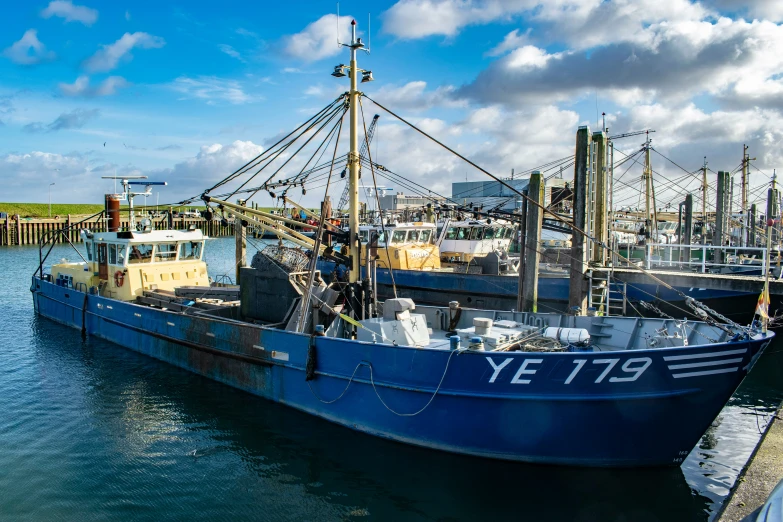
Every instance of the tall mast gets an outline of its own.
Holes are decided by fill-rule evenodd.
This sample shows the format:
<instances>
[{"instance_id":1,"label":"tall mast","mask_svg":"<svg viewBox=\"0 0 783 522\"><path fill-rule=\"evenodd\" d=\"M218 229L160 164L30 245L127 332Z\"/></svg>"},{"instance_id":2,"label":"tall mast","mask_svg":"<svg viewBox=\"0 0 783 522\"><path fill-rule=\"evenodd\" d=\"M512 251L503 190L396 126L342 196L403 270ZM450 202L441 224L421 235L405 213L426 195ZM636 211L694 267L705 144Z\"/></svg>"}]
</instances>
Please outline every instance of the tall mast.
<instances>
[{"instance_id":1,"label":"tall mast","mask_svg":"<svg viewBox=\"0 0 783 522\"><path fill-rule=\"evenodd\" d=\"M645 162L643 175L645 183L645 225L649 238L657 242L657 235L656 210L654 207L651 164L650 153L650 140L648 131L645 146ZM652 234L656 234L655 238Z\"/></svg>"},{"instance_id":2,"label":"tall mast","mask_svg":"<svg viewBox=\"0 0 783 522\"><path fill-rule=\"evenodd\" d=\"M707 227L707 199L708 195L707 172L707 161L705 155L702 170L702 244L706 245Z\"/></svg>"},{"instance_id":3,"label":"tall mast","mask_svg":"<svg viewBox=\"0 0 783 522\"><path fill-rule=\"evenodd\" d=\"M349 220L351 267L349 275L349 282L354 283L360 279L360 244L358 240L359 220L359 200L358 196L359 174L358 127L358 103L359 98L358 85L357 49L364 46L356 37L356 20L351 21L352 37L350 48L351 55L350 68L350 90L349 94L350 124L349 177Z\"/></svg>"}]
</instances>

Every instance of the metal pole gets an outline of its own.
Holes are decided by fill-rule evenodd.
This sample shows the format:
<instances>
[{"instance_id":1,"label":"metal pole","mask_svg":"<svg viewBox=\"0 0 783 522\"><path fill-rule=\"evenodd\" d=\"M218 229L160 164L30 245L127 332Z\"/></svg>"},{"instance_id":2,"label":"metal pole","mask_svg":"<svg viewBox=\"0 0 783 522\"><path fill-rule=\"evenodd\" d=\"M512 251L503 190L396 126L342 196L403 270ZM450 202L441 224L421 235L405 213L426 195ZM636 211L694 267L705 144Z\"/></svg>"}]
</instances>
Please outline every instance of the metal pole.
<instances>
[{"instance_id":1,"label":"metal pole","mask_svg":"<svg viewBox=\"0 0 783 522\"><path fill-rule=\"evenodd\" d=\"M53 183L50 183L48 189L48 201L49 199L48 206L49 206L48 213L50 219L51 217L51 186L55 185L54 181Z\"/></svg>"}]
</instances>

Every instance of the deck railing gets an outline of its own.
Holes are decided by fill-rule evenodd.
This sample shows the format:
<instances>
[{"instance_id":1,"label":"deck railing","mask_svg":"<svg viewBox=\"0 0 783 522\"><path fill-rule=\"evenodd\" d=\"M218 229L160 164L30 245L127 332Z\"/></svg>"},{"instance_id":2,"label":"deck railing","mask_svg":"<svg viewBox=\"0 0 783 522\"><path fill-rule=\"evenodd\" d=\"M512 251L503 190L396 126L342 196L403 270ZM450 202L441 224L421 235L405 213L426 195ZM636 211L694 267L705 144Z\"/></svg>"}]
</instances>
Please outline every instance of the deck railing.
<instances>
[{"instance_id":1,"label":"deck railing","mask_svg":"<svg viewBox=\"0 0 783 522\"><path fill-rule=\"evenodd\" d=\"M703 273L714 272L724 267L741 274L743 268L747 270L757 268L764 274L767 269L767 249L755 247L724 246L675 244L659 244L647 243L645 247L644 265L647 269L658 268L673 268ZM776 249L771 250L772 259L771 264L780 264L780 252Z\"/></svg>"}]
</instances>

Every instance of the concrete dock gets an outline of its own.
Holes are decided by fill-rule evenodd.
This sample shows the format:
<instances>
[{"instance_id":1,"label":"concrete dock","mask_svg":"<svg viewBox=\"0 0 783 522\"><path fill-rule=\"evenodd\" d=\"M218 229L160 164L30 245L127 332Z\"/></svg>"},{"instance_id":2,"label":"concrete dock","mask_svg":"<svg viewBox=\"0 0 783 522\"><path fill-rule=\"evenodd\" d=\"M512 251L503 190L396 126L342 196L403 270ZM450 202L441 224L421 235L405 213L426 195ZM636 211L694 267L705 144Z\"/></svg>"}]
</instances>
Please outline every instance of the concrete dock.
<instances>
[{"instance_id":1,"label":"concrete dock","mask_svg":"<svg viewBox=\"0 0 783 522\"><path fill-rule=\"evenodd\" d=\"M756 448L725 501L715 520L719 522L738 522L763 506L769 494L783 477L783 403L778 409Z\"/></svg>"}]
</instances>

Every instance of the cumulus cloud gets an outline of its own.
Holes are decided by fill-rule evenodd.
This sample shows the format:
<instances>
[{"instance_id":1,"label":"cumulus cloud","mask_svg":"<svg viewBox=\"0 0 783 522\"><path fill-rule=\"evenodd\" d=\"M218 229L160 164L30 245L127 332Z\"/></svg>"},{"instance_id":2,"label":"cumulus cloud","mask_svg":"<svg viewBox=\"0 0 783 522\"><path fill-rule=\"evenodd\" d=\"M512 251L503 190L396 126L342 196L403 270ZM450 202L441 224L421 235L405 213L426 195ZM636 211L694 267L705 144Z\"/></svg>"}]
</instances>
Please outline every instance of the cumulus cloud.
<instances>
[{"instance_id":1,"label":"cumulus cloud","mask_svg":"<svg viewBox=\"0 0 783 522\"><path fill-rule=\"evenodd\" d=\"M76 21L88 26L94 24L98 18L98 11L84 6L75 5L69 0L54 0L41 12L41 16L48 19L54 16L62 18L67 22L72 22Z\"/></svg>"},{"instance_id":2,"label":"cumulus cloud","mask_svg":"<svg viewBox=\"0 0 783 522\"><path fill-rule=\"evenodd\" d=\"M61 130L80 128L84 127L88 122L98 117L101 112L97 109L75 109L71 112L63 113L50 123L46 125L40 122L35 122L25 125L22 130L29 133L54 132Z\"/></svg>"},{"instance_id":3,"label":"cumulus cloud","mask_svg":"<svg viewBox=\"0 0 783 522\"><path fill-rule=\"evenodd\" d=\"M392 110L399 109L421 111L436 107L466 107L466 102L455 95L453 86L442 86L432 90L427 90L427 83L423 81L413 81L401 86L384 86L372 93L372 97Z\"/></svg>"},{"instance_id":4,"label":"cumulus cloud","mask_svg":"<svg viewBox=\"0 0 783 522\"><path fill-rule=\"evenodd\" d=\"M519 29L515 29L507 34L504 38L503 41L486 53L487 56L500 56L509 51L522 47L528 43L531 30L529 28L524 34L520 34Z\"/></svg>"},{"instance_id":5,"label":"cumulus cloud","mask_svg":"<svg viewBox=\"0 0 783 522\"><path fill-rule=\"evenodd\" d=\"M167 180L169 184L168 193L177 198L194 197L200 192L211 186L264 151L264 147L249 141L238 140L226 145L218 143L202 146L196 156L176 164L170 168L154 170L149 173L150 178Z\"/></svg>"},{"instance_id":6,"label":"cumulus cloud","mask_svg":"<svg viewBox=\"0 0 783 522\"><path fill-rule=\"evenodd\" d=\"M783 27L769 22L749 22L721 18L715 21L668 23L647 30L655 32L649 43L619 42L584 51L572 50L550 53L544 49L529 45L517 49L493 63L472 82L457 92L482 103L523 103L572 99L588 92L610 90L622 98L624 93L644 93L645 101L649 100L650 91L660 97L682 100L701 93L716 95L730 93L735 102L743 100L755 104L762 102L783 107L783 83L780 78L783 68L783 56L778 51L783 45Z\"/></svg>"},{"instance_id":7,"label":"cumulus cloud","mask_svg":"<svg viewBox=\"0 0 783 522\"><path fill-rule=\"evenodd\" d=\"M329 14L310 24L301 32L283 37L280 42L284 53L290 57L306 62L318 60L337 55L341 52L341 48L337 46L337 16ZM339 36L341 41L345 43L350 42L351 35L350 28L351 16L341 16L339 22L340 31Z\"/></svg>"},{"instance_id":8,"label":"cumulus cloud","mask_svg":"<svg viewBox=\"0 0 783 522\"><path fill-rule=\"evenodd\" d=\"M115 69L119 65L121 61L130 61L132 58L131 51L137 47L143 49L162 48L165 44L165 39L142 32L134 33L125 33L122 37L112 44L105 45L91 57L86 60L83 65L85 69L91 72L106 72Z\"/></svg>"},{"instance_id":9,"label":"cumulus cloud","mask_svg":"<svg viewBox=\"0 0 783 522\"><path fill-rule=\"evenodd\" d=\"M232 104L242 104L260 101L262 97L246 93L241 83L235 80L223 79L212 76L200 76L196 78L192 78L181 76L173 81L169 86L173 90L182 94L183 100L187 98L204 100L209 104L213 104L217 101L221 101L228 102Z\"/></svg>"},{"instance_id":10,"label":"cumulus cloud","mask_svg":"<svg viewBox=\"0 0 783 522\"><path fill-rule=\"evenodd\" d=\"M56 57L54 52L47 50L44 44L37 38L37 29L28 29L21 38L3 51L3 55L15 63L25 65L32 65L52 60Z\"/></svg>"},{"instance_id":11,"label":"cumulus cloud","mask_svg":"<svg viewBox=\"0 0 783 522\"><path fill-rule=\"evenodd\" d=\"M406 39L413 39L437 35L450 37L456 35L464 26L483 24L511 17L536 7L540 3L535 0L400 0L382 15L384 32Z\"/></svg>"},{"instance_id":12,"label":"cumulus cloud","mask_svg":"<svg viewBox=\"0 0 783 522\"><path fill-rule=\"evenodd\" d=\"M126 87L130 84L122 77L118 76L111 76L107 78L94 87L90 86L89 76L81 75L71 84L62 82L58 84L61 93L67 96L83 96L87 97L112 95L116 93L117 89Z\"/></svg>"}]
</instances>

